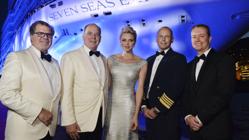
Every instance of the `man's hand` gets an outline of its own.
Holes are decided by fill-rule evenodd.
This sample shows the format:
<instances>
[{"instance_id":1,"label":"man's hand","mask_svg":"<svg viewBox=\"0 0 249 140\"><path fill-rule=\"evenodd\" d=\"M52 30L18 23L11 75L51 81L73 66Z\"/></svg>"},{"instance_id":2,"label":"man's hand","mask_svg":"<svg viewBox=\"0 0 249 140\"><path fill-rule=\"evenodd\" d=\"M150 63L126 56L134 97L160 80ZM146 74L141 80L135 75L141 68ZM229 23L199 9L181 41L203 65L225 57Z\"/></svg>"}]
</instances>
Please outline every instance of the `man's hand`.
<instances>
[{"instance_id":1,"label":"man's hand","mask_svg":"<svg viewBox=\"0 0 249 140\"><path fill-rule=\"evenodd\" d=\"M158 114L156 112L155 108L147 109L149 108L144 108L144 112L143 110L144 114L144 116L150 119L155 119L156 118Z\"/></svg>"},{"instance_id":2,"label":"man's hand","mask_svg":"<svg viewBox=\"0 0 249 140\"><path fill-rule=\"evenodd\" d=\"M80 130L80 128L77 123L73 123L73 124L66 126L64 127L66 127L66 131L71 138L72 140L76 140L80 138L80 137L78 133Z\"/></svg>"},{"instance_id":3,"label":"man's hand","mask_svg":"<svg viewBox=\"0 0 249 140\"><path fill-rule=\"evenodd\" d=\"M190 128L191 129L194 131L198 131L203 125L199 123L198 119L195 117L191 115L189 116L185 119L185 122Z\"/></svg>"},{"instance_id":4,"label":"man's hand","mask_svg":"<svg viewBox=\"0 0 249 140\"><path fill-rule=\"evenodd\" d=\"M38 119L47 126L49 126L51 123L53 119L53 116L51 112L47 110L42 108L42 109L38 116Z\"/></svg>"}]
</instances>

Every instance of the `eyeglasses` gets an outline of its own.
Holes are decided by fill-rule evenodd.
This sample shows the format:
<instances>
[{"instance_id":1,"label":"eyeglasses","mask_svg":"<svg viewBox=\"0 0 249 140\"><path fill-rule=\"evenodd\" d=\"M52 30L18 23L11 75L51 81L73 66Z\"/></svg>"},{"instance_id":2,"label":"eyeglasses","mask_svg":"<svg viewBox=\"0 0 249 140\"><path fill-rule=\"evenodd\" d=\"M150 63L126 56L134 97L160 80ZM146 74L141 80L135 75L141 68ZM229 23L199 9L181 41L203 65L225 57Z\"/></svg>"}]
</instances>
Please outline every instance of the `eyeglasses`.
<instances>
[{"instance_id":1,"label":"eyeglasses","mask_svg":"<svg viewBox=\"0 0 249 140\"><path fill-rule=\"evenodd\" d=\"M48 38L52 38L53 35L50 33L38 32L33 33L35 34L39 37L43 38L47 37Z\"/></svg>"}]
</instances>

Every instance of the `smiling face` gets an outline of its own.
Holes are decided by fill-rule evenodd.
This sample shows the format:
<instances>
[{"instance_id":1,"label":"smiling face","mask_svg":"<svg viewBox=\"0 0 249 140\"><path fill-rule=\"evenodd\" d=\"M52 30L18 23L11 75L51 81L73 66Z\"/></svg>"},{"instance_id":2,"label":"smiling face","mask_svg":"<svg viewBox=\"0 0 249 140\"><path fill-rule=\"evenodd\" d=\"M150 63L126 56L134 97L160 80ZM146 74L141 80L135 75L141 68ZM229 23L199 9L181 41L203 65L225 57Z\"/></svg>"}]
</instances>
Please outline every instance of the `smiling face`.
<instances>
[{"instance_id":1,"label":"smiling face","mask_svg":"<svg viewBox=\"0 0 249 140\"><path fill-rule=\"evenodd\" d=\"M83 36L84 43L89 49L94 51L98 49L97 48L99 44L101 39L100 30L95 24L90 24L92 25L88 25L85 29Z\"/></svg>"},{"instance_id":2,"label":"smiling face","mask_svg":"<svg viewBox=\"0 0 249 140\"><path fill-rule=\"evenodd\" d=\"M208 33L208 30L204 27L194 27L192 30L191 35L191 39L193 48L199 53L197 54L202 54L207 50L210 48L211 37Z\"/></svg>"},{"instance_id":3,"label":"smiling face","mask_svg":"<svg viewBox=\"0 0 249 140\"><path fill-rule=\"evenodd\" d=\"M157 38L157 43L159 47L162 51L168 49L171 45L171 44L173 41L172 31L171 33L170 29L166 28L162 28L158 31Z\"/></svg>"},{"instance_id":4,"label":"smiling face","mask_svg":"<svg viewBox=\"0 0 249 140\"><path fill-rule=\"evenodd\" d=\"M41 24L37 24L34 31L34 34L31 35L31 44L36 48L41 51L45 53L47 53L48 50L52 44L52 34L50 28L46 26Z\"/></svg>"},{"instance_id":5,"label":"smiling face","mask_svg":"<svg viewBox=\"0 0 249 140\"><path fill-rule=\"evenodd\" d=\"M120 38L120 42L122 47L125 53L126 52L132 52L133 48L135 44L135 39L134 35L133 35L130 33L123 33Z\"/></svg>"}]
</instances>

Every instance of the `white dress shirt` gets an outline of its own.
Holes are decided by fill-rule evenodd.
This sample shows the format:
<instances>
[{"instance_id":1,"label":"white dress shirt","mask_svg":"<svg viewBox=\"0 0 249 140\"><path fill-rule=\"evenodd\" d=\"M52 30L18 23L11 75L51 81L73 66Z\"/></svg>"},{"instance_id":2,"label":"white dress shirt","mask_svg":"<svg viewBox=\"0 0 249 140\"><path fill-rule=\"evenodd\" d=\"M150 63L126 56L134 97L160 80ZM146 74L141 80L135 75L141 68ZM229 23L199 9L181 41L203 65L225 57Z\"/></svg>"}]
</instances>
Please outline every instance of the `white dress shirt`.
<instances>
[{"instance_id":1,"label":"white dress shirt","mask_svg":"<svg viewBox=\"0 0 249 140\"><path fill-rule=\"evenodd\" d=\"M197 62L196 66L195 75L195 80L197 81L199 73L204 62L204 61L205 60L201 59ZM208 54L211 49L210 47L209 49L204 52L204 55L207 57ZM197 56L200 57L200 55Z\"/></svg>"},{"instance_id":2,"label":"white dress shirt","mask_svg":"<svg viewBox=\"0 0 249 140\"><path fill-rule=\"evenodd\" d=\"M41 59L41 54L41 53L38 49L33 46L31 46L31 47L37 56L38 57L40 58L39 60L40 60L43 66L46 71L47 74L50 81L50 83L52 86L52 90L55 91L55 87L58 87L59 83L57 82L61 81L59 79L59 75L56 69L56 65L53 61L53 58L51 62L46 61L48 60ZM55 92L52 93L55 94ZM53 94L52 96L54 96Z\"/></svg>"},{"instance_id":3,"label":"white dress shirt","mask_svg":"<svg viewBox=\"0 0 249 140\"><path fill-rule=\"evenodd\" d=\"M99 80L99 81L103 81L104 80L100 80L104 78L104 72L105 74L104 69L104 63L102 59L101 60L101 56L97 57L96 55L91 55L93 56L89 56L91 61L91 64L92 62L94 68L97 73ZM84 47L85 52L89 55L90 50L91 51L88 47L84 46L83 49ZM102 82L101 84L103 84Z\"/></svg>"},{"instance_id":4,"label":"white dress shirt","mask_svg":"<svg viewBox=\"0 0 249 140\"><path fill-rule=\"evenodd\" d=\"M147 93L147 98L149 98L149 92L153 81L158 67L161 61L164 56L162 55L158 55L155 60L153 64L152 70L150 78L149 87ZM164 51L165 54L168 52L169 48L165 50Z\"/></svg>"}]
</instances>

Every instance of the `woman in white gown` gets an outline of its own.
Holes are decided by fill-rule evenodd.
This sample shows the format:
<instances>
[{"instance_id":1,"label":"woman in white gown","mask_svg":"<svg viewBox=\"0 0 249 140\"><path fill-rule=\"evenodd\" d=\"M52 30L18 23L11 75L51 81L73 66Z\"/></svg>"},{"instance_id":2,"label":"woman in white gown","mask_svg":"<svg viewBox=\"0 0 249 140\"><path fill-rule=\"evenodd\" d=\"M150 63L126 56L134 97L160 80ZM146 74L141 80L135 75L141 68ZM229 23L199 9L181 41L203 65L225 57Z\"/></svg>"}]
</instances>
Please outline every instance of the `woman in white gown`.
<instances>
[{"instance_id":1,"label":"woman in white gown","mask_svg":"<svg viewBox=\"0 0 249 140\"><path fill-rule=\"evenodd\" d=\"M132 27L128 26L123 28L120 37L120 41L123 52L120 54L113 55L108 58L108 62L112 79L111 92L109 96L109 100L108 104L106 121L105 124L105 140L138 140L138 135L137 131L138 127L138 116L140 108L142 98L143 94L143 89L144 81L147 69L147 62L138 56L134 55L133 51L136 41L136 36L137 38L136 32ZM137 90L135 94L135 87L137 80L138 82Z\"/></svg>"}]
</instances>

